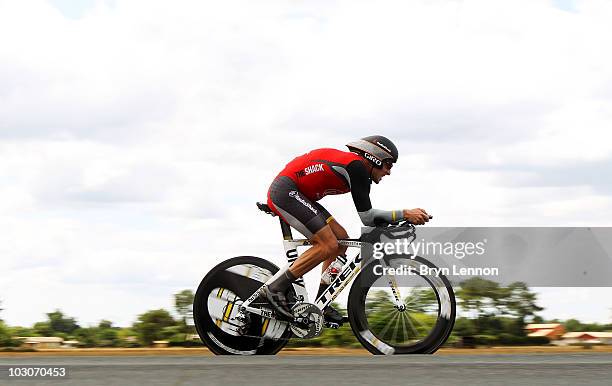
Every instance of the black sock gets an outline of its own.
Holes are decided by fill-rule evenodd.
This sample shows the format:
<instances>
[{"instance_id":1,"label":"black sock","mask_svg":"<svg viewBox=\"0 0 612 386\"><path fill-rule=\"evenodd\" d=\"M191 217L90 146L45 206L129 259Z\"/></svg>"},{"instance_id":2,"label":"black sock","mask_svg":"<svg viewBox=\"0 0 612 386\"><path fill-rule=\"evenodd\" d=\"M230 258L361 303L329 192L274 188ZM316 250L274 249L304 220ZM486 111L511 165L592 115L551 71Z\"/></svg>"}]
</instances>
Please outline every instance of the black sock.
<instances>
[{"instance_id":1,"label":"black sock","mask_svg":"<svg viewBox=\"0 0 612 386\"><path fill-rule=\"evenodd\" d=\"M269 289L274 292L285 292L289 286L296 278L287 268L284 273L271 283L268 286Z\"/></svg>"},{"instance_id":2,"label":"black sock","mask_svg":"<svg viewBox=\"0 0 612 386\"><path fill-rule=\"evenodd\" d=\"M318 299L324 291L328 288L329 284L321 283L320 284L317 295L316 294L316 299Z\"/></svg>"}]
</instances>

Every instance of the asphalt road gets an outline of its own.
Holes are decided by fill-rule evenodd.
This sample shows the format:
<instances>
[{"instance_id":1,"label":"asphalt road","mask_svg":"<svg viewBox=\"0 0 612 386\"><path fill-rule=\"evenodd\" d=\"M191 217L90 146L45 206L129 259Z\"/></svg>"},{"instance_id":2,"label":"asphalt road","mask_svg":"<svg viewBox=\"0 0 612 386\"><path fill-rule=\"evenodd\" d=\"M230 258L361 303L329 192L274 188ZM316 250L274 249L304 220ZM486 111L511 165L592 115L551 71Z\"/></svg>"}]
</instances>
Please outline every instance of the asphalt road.
<instances>
[{"instance_id":1,"label":"asphalt road","mask_svg":"<svg viewBox=\"0 0 612 386\"><path fill-rule=\"evenodd\" d=\"M371 356L304 356L260 357L159 356L149 357L66 357L0 358L0 385L102 385L106 386L121 385L169 386L174 385L307 385L311 386L328 385L487 385L495 384L529 386L542 385L609 385L612 378L612 353L589 353L585 354L544 355L472 355L426 356L418 355L385 357ZM21 379L8 377L8 367L42 366L67 367L68 378L42 379Z\"/></svg>"}]
</instances>

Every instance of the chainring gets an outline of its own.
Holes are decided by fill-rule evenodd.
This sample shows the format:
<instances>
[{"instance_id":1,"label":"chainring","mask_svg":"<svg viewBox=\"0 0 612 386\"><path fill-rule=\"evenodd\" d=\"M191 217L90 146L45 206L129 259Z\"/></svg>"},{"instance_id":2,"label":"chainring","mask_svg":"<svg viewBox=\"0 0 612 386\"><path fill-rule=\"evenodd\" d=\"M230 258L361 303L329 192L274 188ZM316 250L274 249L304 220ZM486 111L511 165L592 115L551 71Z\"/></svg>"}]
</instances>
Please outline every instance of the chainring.
<instances>
[{"instance_id":1,"label":"chainring","mask_svg":"<svg viewBox=\"0 0 612 386\"><path fill-rule=\"evenodd\" d=\"M291 330L295 336L303 339L307 339L319 336L322 332L324 319L321 310L316 305L308 303L297 303L292 309L294 318L303 321L300 323L291 323Z\"/></svg>"}]
</instances>

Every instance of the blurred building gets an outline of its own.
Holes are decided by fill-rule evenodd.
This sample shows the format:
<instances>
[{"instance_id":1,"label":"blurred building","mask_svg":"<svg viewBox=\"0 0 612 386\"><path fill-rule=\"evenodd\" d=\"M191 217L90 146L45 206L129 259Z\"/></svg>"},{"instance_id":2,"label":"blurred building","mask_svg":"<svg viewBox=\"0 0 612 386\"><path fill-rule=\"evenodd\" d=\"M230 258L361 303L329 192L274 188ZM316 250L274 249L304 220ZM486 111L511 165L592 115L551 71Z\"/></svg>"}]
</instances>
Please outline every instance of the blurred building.
<instances>
[{"instance_id":1,"label":"blurred building","mask_svg":"<svg viewBox=\"0 0 612 386\"><path fill-rule=\"evenodd\" d=\"M565 333L565 329L563 325L559 323L546 323L542 324L528 324L525 328L527 335L531 337L536 337L541 336L549 338L551 340L559 340Z\"/></svg>"},{"instance_id":2,"label":"blurred building","mask_svg":"<svg viewBox=\"0 0 612 386\"><path fill-rule=\"evenodd\" d=\"M37 349L57 348L61 348L63 342L63 338L59 337L19 337L15 338L23 341L22 346Z\"/></svg>"},{"instance_id":3,"label":"blurred building","mask_svg":"<svg viewBox=\"0 0 612 386\"><path fill-rule=\"evenodd\" d=\"M169 346L169 342L164 340L160 340L156 341L153 341L153 347L156 348L166 348Z\"/></svg>"},{"instance_id":4,"label":"blurred building","mask_svg":"<svg viewBox=\"0 0 612 386\"><path fill-rule=\"evenodd\" d=\"M68 340L63 342L62 348L75 348L79 346L80 342L76 340Z\"/></svg>"},{"instance_id":5,"label":"blurred building","mask_svg":"<svg viewBox=\"0 0 612 386\"><path fill-rule=\"evenodd\" d=\"M612 345L612 332L568 332L562 336L562 340L556 343L560 345L585 344L599 344Z\"/></svg>"}]
</instances>

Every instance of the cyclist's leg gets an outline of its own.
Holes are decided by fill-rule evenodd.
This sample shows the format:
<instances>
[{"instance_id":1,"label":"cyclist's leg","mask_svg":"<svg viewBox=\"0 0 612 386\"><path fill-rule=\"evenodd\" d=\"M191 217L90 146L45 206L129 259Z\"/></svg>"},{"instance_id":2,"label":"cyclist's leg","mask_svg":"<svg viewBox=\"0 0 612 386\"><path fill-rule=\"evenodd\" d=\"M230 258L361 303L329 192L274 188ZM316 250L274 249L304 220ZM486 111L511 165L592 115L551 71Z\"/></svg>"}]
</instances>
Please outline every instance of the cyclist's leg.
<instances>
[{"instance_id":1,"label":"cyclist's leg","mask_svg":"<svg viewBox=\"0 0 612 386\"><path fill-rule=\"evenodd\" d=\"M347 232L322 205L309 199L299 191L294 181L286 176L279 176L273 181L268 192L268 204L272 210L278 214L282 219L309 239L314 246L299 257L290 269L296 277L300 277L322 262L324 271L338 255L345 255L346 247L338 245L337 238L348 238Z\"/></svg>"},{"instance_id":2,"label":"cyclist's leg","mask_svg":"<svg viewBox=\"0 0 612 386\"><path fill-rule=\"evenodd\" d=\"M266 296L272 305L282 314L287 316L288 307L282 307L284 293L293 280L302 276L323 261L337 252L338 245L337 240L331 228L326 222L330 215L322 206L310 200L298 190L294 181L284 175L276 178L270 187L268 194L268 206L286 222L305 236L311 241L312 247L303 253L293 264L274 281L268 285Z\"/></svg>"},{"instance_id":3,"label":"cyclist's leg","mask_svg":"<svg viewBox=\"0 0 612 386\"><path fill-rule=\"evenodd\" d=\"M275 280L269 284L266 290L265 295L268 300L277 310L282 315L286 318L291 318L290 303L285 295L288 288L294 280L302 276L320 263L331 253L336 250L337 240L334 235L329 226L325 225L322 229L315 233L311 238L312 247L306 251L288 268Z\"/></svg>"},{"instance_id":4,"label":"cyclist's leg","mask_svg":"<svg viewBox=\"0 0 612 386\"><path fill-rule=\"evenodd\" d=\"M332 230L337 239L345 239L349 237L345 229L331 216L330 216L327 221L328 224ZM346 256L346 251L347 247L338 245L336 252L328 257L322 264L322 275L332 262L339 256ZM321 295L328 285L329 284L324 282L322 277L317 294L317 298Z\"/></svg>"},{"instance_id":5,"label":"cyclist's leg","mask_svg":"<svg viewBox=\"0 0 612 386\"><path fill-rule=\"evenodd\" d=\"M347 231L330 215L328 218L327 222L337 239L345 239L349 238ZM337 256L345 256L346 254L347 247L338 245L338 249L335 254L334 254L324 261L322 267L322 272L324 272L331 263L335 260Z\"/></svg>"},{"instance_id":6,"label":"cyclist's leg","mask_svg":"<svg viewBox=\"0 0 612 386\"><path fill-rule=\"evenodd\" d=\"M272 185L269 192L269 205L288 223L310 239L313 246L302 254L293 264L286 273L285 277L280 279L278 283L271 283L273 294L268 295L268 298L275 296L284 288L289 285L292 277L300 277L322 262L324 271L337 256L345 254L346 247L339 247L337 238L349 238L346 230L334 220L330 213L321 204L309 200L300 193L291 179L284 177L284 179L276 180ZM344 320L343 315L329 305L324 310L325 321L341 325ZM321 295L328 285L320 281L316 299ZM279 308L271 301L277 309Z\"/></svg>"},{"instance_id":7,"label":"cyclist's leg","mask_svg":"<svg viewBox=\"0 0 612 386\"><path fill-rule=\"evenodd\" d=\"M311 200L301 193L293 180L286 176L279 176L274 180L269 189L268 194L268 206L287 223L301 233L307 238L310 239L321 229L327 224L327 219L332 216L319 204Z\"/></svg>"},{"instance_id":8,"label":"cyclist's leg","mask_svg":"<svg viewBox=\"0 0 612 386\"><path fill-rule=\"evenodd\" d=\"M328 305L323 311L324 317L326 322L334 323L339 326L345 321L345 317L340 312L330 305ZM327 222L329 226L337 239L345 239L349 237L345 229L331 216L329 216ZM338 245L336 252L324 261L322 265L322 274L326 270L333 261L339 256L345 256L347 247ZM321 280L316 297L318 299L330 284L325 283Z\"/></svg>"},{"instance_id":9,"label":"cyclist's leg","mask_svg":"<svg viewBox=\"0 0 612 386\"><path fill-rule=\"evenodd\" d=\"M305 251L293 264L290 268L290 270L297 278L302 276L327 259L337 251L337 239L329 225L326 225L315 233L310 239L312 247Z\"/></svg>"}]
</instances>

